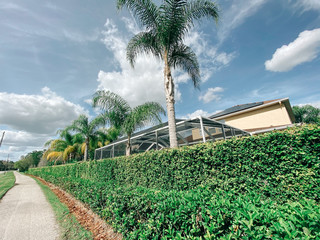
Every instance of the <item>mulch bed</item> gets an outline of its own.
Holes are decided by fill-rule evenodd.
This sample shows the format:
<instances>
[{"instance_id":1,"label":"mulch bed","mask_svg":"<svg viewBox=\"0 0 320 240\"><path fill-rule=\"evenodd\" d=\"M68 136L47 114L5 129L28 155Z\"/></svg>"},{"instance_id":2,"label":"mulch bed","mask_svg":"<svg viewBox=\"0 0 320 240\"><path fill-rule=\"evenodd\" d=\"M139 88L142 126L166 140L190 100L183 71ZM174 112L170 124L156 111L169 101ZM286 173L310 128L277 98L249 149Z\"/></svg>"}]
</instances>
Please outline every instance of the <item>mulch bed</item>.
<instances>
[{"instance_id":1,"label":"mulch bed","mask_svg":"<svg viewBox=\"0 0 320 240\"><path fill-rule=\"evenodd\" d=\"M64 203L69 209L70 213L72 213L83 227L92 233L95 240L122 240L122 235L115 232L111 226L109 225L96 214L88 207L84 204L78 200L76 200L73 196L56 186L36 176L30 175L37 179L50 188L52 192L54 192L62 203Z\"/></svg>"}]
</instances>

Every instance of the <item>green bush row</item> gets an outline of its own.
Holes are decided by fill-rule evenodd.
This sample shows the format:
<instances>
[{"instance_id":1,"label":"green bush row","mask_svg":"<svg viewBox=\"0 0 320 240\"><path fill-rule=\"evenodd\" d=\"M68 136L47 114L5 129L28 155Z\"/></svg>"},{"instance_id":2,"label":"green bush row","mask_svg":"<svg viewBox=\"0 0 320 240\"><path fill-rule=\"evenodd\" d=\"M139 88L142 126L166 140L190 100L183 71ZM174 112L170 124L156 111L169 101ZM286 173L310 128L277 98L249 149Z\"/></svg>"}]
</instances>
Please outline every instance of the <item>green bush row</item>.
<instances>
[{"instance_id":1,"label":"green bush row","mask_svg":"<svg viewBox=\"0 0 320 240\"><path fill-rule=\"evenodd\" d=\"M28 172L39 176L63 188L88 205L103 218L110 223L128 239L267 239L320 239L320 210L319 206L320 182L320 130L319 125L309 125L280 132L276 132L263 135L214 143L200 144L192 147L146 153L124 158L110 159L63 166L32 169Z\"/></svg>"},{"instance_id":2,"label":"green bush row","mask_svg":"<svg viewBox=\"0 0 320 240\"><path fill-rule=\"evenodd\" d=\"M268 197L285 197L293 200L302 196L319 201L320 197L320 125L305 125L307 126L293 128L282 132L273 132L268 134L212 143L200 144L194 146L160 151L153 151L126 157L79 163L71 165L34 169L30 170L31 174L60 178L62 182L67 178L75 178L90 179L97 182L114 181L119 185L132 186L140 186L162 190L187 190L192 189L202 184L223 190L234 190L240 193L244 193L249 190L254 190Z\"/></svg>"}]
</instances>

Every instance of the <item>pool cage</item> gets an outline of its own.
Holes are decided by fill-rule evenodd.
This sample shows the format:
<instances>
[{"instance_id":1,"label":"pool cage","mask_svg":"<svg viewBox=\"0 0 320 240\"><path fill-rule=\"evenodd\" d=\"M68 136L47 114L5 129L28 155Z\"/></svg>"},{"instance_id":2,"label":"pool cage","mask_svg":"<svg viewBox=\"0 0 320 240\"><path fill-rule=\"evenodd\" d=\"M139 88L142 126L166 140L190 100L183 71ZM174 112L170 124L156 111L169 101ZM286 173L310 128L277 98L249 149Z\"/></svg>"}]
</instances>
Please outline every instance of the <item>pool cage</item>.
<instances>
[{"instance_id":1,"label":"pool cage","mask_svg":"<svg viewBox=\"0 0 320 240\"><path fill-rule=\"evenodd\" d=\"M248 136L251 134L245 131L205 117L198 117L186 120L180 119L176 119L176 123L178 143L179 146L191 145L208 141L215 141L223 139L227 139L233 137ZM170 147L169 138L168 122L166 122L133 134L131 138L132 153L137 153L152 150L158 150ZM127 137L124 137L108 145L95 150L95 159L111 158L125 155L127 139Z\"/></svg>"}]
</instances>

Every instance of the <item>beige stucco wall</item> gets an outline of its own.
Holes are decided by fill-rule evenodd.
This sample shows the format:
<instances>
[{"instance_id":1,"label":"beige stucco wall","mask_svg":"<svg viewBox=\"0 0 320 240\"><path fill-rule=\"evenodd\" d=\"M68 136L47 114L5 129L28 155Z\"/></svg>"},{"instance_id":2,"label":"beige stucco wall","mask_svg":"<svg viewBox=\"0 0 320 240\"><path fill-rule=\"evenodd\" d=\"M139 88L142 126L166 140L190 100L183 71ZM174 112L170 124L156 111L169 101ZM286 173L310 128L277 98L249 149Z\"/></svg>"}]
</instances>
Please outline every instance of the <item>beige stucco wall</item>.
<instances>
[{"instance_id":1,"label":"beige stucco wall","mask_svg":"<svg viewBox=\"0 0 320 240\"><path fill-rule=\"evenodd\" d=\"M284 104L276 104L259 109L247 112L233 116L222 119L225 120L225 123L234 127L242 129L248 129L261 128L277 126L292 124L288 113Z\"/></svg>"},{"instance_id":2,"label":"beige stucco wall","mask_svg":"<svg viewBox=\"0 0 320 240\"><path fill-rule=\"evenodd\" d=\"M201 131L201 129L192 129L192 135L193 141L203 140L201 139L203 139ZM215 128L216 133L211 133L211 136L215 137L214 136L214 135L219 134L221 134L222 130L221 132L221 129L217 128ZM208 135L205 131L205 136L207 139ZM209 128L207 127L204 128L208 131L209 131Z\"/></svg>"}]
</instances>

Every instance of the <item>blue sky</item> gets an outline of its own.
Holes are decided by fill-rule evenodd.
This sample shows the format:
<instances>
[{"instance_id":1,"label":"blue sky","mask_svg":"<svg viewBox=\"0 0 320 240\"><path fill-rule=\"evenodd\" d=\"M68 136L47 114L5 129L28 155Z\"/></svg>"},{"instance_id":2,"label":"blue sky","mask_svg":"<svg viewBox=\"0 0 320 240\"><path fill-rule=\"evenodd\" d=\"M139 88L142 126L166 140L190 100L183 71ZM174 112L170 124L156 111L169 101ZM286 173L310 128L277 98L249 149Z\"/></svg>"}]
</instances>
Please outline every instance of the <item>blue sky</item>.
<instances>
[{"instance_id":1,"label":"blue sky","mask_svg":"<svg viewBox=\"0 0 320 240\"><path fill-rule=\"evenodd\" d=\"M90 100L94 92L99 89L111 90L121 95L134 106L147 101L157 101L165 105L163 85L163 64L151 56L140 56L133 70L125 58L126 44L133 35L141 30L128 11L116 11L115 1L97 0L93 1L73 0L64 1L32 0L0 0L0 133L7 131L0 152L0 159L6 159L10 153L10 159L16 161L21 155L36 149L40 150L48 139L55 137L57 129L65 127L84 112L94 118L95 114L90 105ZM178 70L174 72L176 87L176 117L190 117L200 115L208 115L238 104L288 97L292 105L309 104L320 107L320 56L320 0L219 0L220 20L217 25L213 22L204 21L190 32L185 41L197 54L202 74L202 82L199 90L194 89L186 74Z\"/></svg>"}]
</instances>

